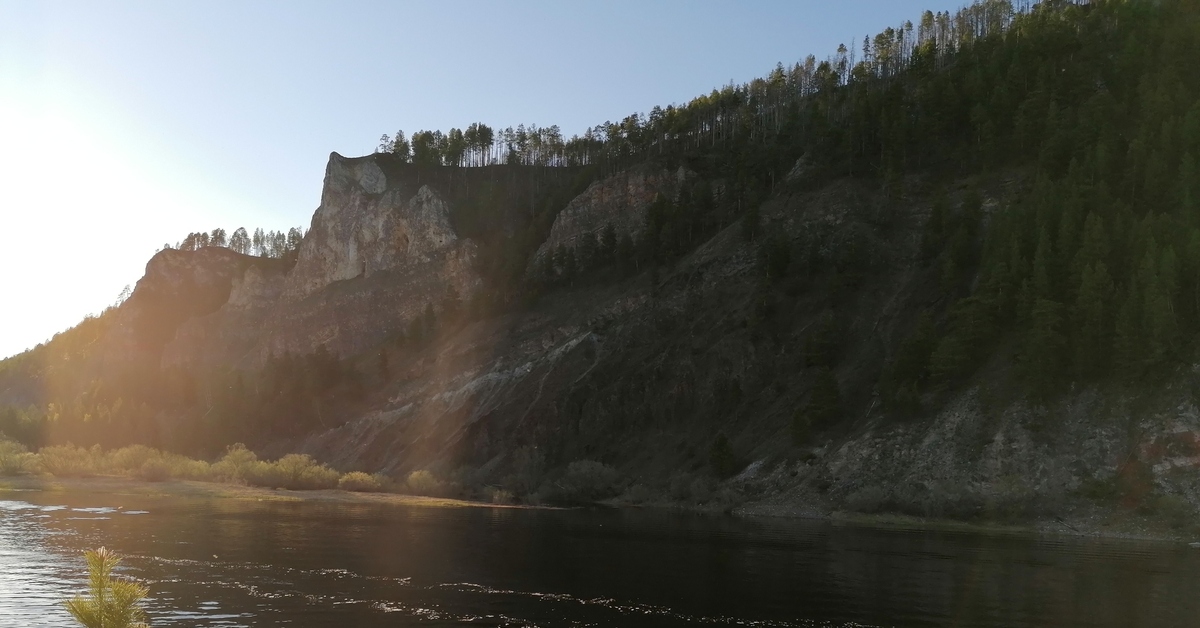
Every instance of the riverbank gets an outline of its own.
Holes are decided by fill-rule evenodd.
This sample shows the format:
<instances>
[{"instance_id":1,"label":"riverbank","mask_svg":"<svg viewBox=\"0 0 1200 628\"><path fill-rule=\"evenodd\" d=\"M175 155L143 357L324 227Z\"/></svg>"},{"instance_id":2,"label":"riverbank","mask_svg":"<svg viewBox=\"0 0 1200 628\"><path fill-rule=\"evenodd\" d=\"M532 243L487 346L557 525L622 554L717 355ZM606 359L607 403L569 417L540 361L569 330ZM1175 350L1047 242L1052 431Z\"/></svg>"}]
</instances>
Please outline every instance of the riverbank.
<instances>
[{"instance_id":1,"label":"riverbank","mask_svg":"<svg viewBox=\"0 0 1200 628\"><path fill-rule=\"evenodd\" d=\"M145 497L170 496L229 499L252 501L303 501L333 503L368 503L423 507L452 508L502 508L519 509L542 508L524 505L498 504L486 502L382 492L356 492L337 489L303 490L274 489L240 485L183 480L172 480L153 482L115 476L83 478L63 478L39 476L0 477L0 497L27 491L116 495L132 495Z\"/></svg>"},{"instance_id":2,"label":"riverbank","mask_svg":"<svg viewBox=\"0 0 1200 628\"><path fill-rule=\"evenodd\" d=\"M648 503L636 506L611 500L602 505L618 508L642 507L664 510L675 510L711 515L725 514L748 518L767 517L823 520L833 524L907 531L930 531L1023 536L1053 535L1194 544L1200 542L1200 527L1175 528L1154 517L1104 508L1080 506L1064 517L1017 522L987 521L968 521L887 513L869 514L832 511L794 505L747 503L732 509L718 509L672 503ZM252 501L280 501L358 504L375 504L435 508L489 508L559 510L559 507L508 504L392 493L343 491L339 489L301 490L276 489L230 484L183 480L152 482L117 476L82 478L62 478L42 476L0 477L0 498L28 491L152 497L187 497Z\"/></svg>"},{"instance_id":3,"label":"riverbank","mask_svg":"<svg viewBox=\"0 0 1200 628\"><path fill-rule=\"evenodd\" d=\"M1186 525L1173 525L1159 517L1145 515L1132 510L1125 510L1084 503L1076 504L1059 516L1010 521L982 519L976 520L963 520L915 516L891 513L870 514L838 511L823 512L809 507L777 504L751 503L734 508L731 513L739 516L762 517L806 518L825 520L838 525L849 525L898 530L922 530L986 534L1033 535L1050 535L1180 543L1186 543L1194 547L1200 542L1200 522L1191 522Z\"/></svg>"}]
</instances>

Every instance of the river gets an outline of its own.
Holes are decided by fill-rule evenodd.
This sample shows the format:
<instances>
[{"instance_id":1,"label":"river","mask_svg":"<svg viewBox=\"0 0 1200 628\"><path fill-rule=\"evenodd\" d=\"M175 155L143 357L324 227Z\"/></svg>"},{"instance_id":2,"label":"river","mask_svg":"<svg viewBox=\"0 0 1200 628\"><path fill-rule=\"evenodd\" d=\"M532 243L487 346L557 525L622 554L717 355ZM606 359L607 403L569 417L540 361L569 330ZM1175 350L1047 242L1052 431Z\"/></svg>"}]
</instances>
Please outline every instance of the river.
<instances>
[{"instance_id":1,"label":"river","mask_svg":"<svg viewBox=\"0 0 1200 628\"><path fill-rule=\"evenodd\" d=\"M151 626L269 626L340 627L471 625L494 626L962 626L1200 626L1200 551L1180 544L1078 538L877 529L802 520L734 518L642 510L534 510L265 501L193 497L157 497L27 491L0 494L0 627L31 628L72 625L60 602L84 587L83 549L106 546L126 556L124 573L149 584Z\"/></svg>"}]
</instances>

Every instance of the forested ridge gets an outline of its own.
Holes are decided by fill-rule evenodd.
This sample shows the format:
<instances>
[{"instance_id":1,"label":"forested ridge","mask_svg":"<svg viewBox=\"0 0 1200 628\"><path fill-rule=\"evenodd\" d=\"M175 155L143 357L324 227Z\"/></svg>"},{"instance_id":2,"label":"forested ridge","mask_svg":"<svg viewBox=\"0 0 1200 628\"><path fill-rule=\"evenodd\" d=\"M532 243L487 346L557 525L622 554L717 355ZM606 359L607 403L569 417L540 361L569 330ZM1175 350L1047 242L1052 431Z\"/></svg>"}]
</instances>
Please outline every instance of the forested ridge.
<instances>
[{"instance_id":1,"label":"forested ridge","mask_svg":"<svg viewBox=\"0 0 1200 628\"><path fill-rule=\"evenodd\" d=\"M331 409L346 408L407 358L465 321L525 308L545 294L613 285L644 273L657 273L733 224L756 251L765 291L786 274L817 272L804 245L761 230L758 210L767 200L845 180L881 191L888 200L935 197L921 243L921 264L937 272L939 295L876 371L886 411L907 416L927 410L931 390L953 390L991 359L1010 360L1031 397L1049 399L1077 382L1125 381L1153 386L1153 376L1193 361L1200 322L1200 76L1192 67L1200 55L1200 2L1193 0L1013 3L985 0L953 14L931 12L818 60L812 56L745 84L727 86L690 101L605 123L569 139L555 126L494 129L478 122L464 130L401 132L381 138L380 148L397 173L452 188L455 227L480 242L484 290L470 302L433 302L386 351L340 361L326 354L278 357L258 372L139 374L138 382L82 381L73 372L107 324L103 314L0 366L0 377L10 388L39 381L40 395L0 411L0 431L34 445L64 441L111 446L139 440L207 454L237 440L253 443L331 425ZM675 195L654 202L641 233L631 238L608 232L533 260L557 213L591 182L630 168L681 168L693 174ZM951 194L951 184L1007 173L1023 182L1018 200L989 205L981 193ZM806 427L836 418L839 392L827 368L797 421ZM153 428L157 416L197 414L203 405L208 424L167 439ZM235 250L266 255L270 243L258 246L242 231ZM845 281L871 270L852 261L833 269ZM211 246L215 236L192 234L179 248ZM283 234L279 251L295 250Z\"/></svg>"}]
</instances>

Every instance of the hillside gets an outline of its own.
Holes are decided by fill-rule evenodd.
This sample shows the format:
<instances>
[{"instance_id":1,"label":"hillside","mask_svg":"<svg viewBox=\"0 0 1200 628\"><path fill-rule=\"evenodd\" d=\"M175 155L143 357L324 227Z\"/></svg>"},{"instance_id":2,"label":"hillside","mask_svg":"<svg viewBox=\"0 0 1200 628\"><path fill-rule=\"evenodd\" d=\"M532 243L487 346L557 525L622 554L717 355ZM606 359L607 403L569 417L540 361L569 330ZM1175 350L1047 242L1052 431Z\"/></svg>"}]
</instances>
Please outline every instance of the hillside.
<instances>
[{"instance_id":1,"label":"hillside","mask_svg":"<svg viewBox=\"0 0 1200 628\"><path fill-rule=\"evenodd\" d=\"M605 498L696 503L775 513L854 511L1014 519L1126 508L1187 522L1199 503L1200 431L1194 364L1200 310L1200 78L1188 66L1200 53L1200 6L1193 1L1044 3L1016 12L1008 2L989 0L952 14L932 14L866 41L862 60L847 53L777 69L767 77L565 140L505 132L478 151L479 126L459 148L423 131L372 156L330 158L320 205L294 256L269 260L214 246L159 252L127 301L0 365L0 431L31 446L65 442L112 447L136 441L209 457L238 441L270 453L307 452L340 468L402 474L426 468L468 494L498 485L531 502Z\"/></svg>"}]
</instances>

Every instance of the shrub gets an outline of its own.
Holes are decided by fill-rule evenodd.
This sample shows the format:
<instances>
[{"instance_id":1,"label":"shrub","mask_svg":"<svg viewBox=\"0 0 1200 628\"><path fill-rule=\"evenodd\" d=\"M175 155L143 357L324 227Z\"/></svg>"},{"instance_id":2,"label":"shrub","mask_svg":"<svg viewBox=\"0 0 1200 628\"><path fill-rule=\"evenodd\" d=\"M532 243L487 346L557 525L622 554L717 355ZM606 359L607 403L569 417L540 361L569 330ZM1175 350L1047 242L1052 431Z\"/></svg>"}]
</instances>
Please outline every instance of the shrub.
<instances>
[{"instance_id":1,"label":"shrub","mask_svg":"<svg viewBox=\"0 0 1200 628\"><path fill-rule=\"evenodd\" d=\"M32 454L28 453L22 445L12 441L4 440L0 440L0 476L6 476L17 475L28 471L32 463Z\"/></svg>"},{"instance_id":2,"label":"shrub","mask_svg":"<svg viewBox=\"0 0 1200 628\"><path fill-rule=\"evenodd\" d=\"M514 503L515 499L513 493L501 488L493 487L488 490L490 500L493 504L506 505Z\"/></svg>"},{"instance_id":3,"label":"shrub","mask_svg":"<svg viewBox=\"0 0 1200 628\"><path fill-rule=\"evenodd\" d=\"M257 455L240 442L228 447L225 454L217 463L213 464L211 470L213 478L219 481L238 483L247 483L259 464Z\"/></svg>"},{"instance_id":4,"label":"shrub","mask_svg":"<svg viewBox=\"0 0 1200 628\"><path fill-rule=\"evenodd\" d=\"M420 470L410 473L406 482L408 488L413 494L420 495L430 496L438 494L442 488L442 483L430 472L426 470Z\"/></svg>"},{"instance_id":5,"label":"shrub","mask_svg":"<svg viewBox=\"0 0 1200 628\"><path fill-rule=\"evenodd\" d=\"M98 446L90 450L69 444L43 448L38 455L38 459L43 470L57 477L90 477L96 475L103 466L103 455Z\"/></svg>"},{"instance_id":6,"label":"shrub","mask_svg":"<svg viewBox=\"0 0 1200 628\"><path fill-rule=\"evenodd\" d=\"M384 484L378 476L374 476L363 472L351 472L342 476L338 482L338 488L348 491L365 492L378 492L382 490Z\"/></svg>"},{"instance_id":7,"label":"shrub","mask_svg":"<svg viewBox=\"0 0 1200 628\"><path fill-rule=\"evenodd\" d=\"M558 493L555 497L559 500L568 501L594 501L615 496L620 493L618 482L619 473L613 467L596 461L586 460L574 461L569 465L566 473L557 485Z\"/></svg>"},{"instance_id":8,"label":"shrub","mask_svg":"<svg viewBox=\"0 0 1200 628\"><path fill-rule=\"evenodd\" d=\"M179 454L163 454L162 462L169 470L169 477L177 479L184 479L198 481L214 481L213 465L205 461L192 459Z\"/></svg>"},{"instance_id":9,"label":"shrub","mask_svg":"<svg viewBox=\"0 0 1200 628\"><path fill-rule=\"evenodd\" d=\"M110 452L108 459L110 470L115 473L134 474L139 474L146 464L153 459L161 459L163 454L159 451L143 445L133 445Z\"/></svg>"},{"instance_id":10,"label":"shrub","mask_svg":"<svg viewBox=\"0 0 1200 628\"><path fill-rule=\"evenodd\" d=\"M273 488L280 488L294 490L317 490L337 487L339 474L332 469L315 461L312 457L305 454L289 454L274 462L255 462L247 481L252 484Z\"/></svg>"},{"instance_id":11,"label":"shrub","mask_svg":"<svg viewBox=\"0 0 1200 628\"><path fill-rule=\"evenodd\" d=\"M143 480L153 482L160 482L171 478L170 467L160 458L150 458L145 461L137 473L137 477Z\"/></svg>"},{"instance_id":12,"label":"shrub","mask_svg":"<svg viewBox=\"0 0 1200 628\"><path fill-rule=\"evenodd\" d=\"M627 490L623 496L624 500L632 504L640 504L648 502L652 499L652 494L649 488L642 484L635 484Z\"/></svg>"}]
</instances>

